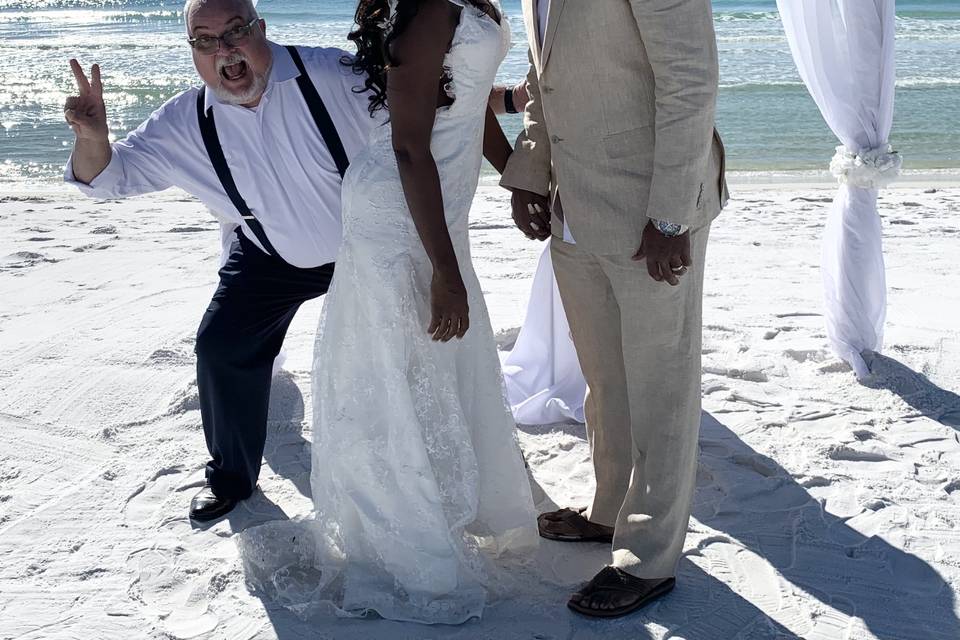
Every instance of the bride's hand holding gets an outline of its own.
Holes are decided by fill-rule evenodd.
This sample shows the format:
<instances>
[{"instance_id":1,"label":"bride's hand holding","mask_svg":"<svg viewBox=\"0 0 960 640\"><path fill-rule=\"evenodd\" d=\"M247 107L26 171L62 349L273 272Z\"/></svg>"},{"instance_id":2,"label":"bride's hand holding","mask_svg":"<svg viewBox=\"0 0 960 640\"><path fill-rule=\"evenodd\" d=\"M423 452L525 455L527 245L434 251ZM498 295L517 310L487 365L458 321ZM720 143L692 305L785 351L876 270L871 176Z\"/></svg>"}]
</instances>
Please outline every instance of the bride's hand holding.
<instances>
[{"instance_id":1,"label":"bride's hand holding","mask_svg":"<svg viewBox=\"0 0 960 640\"><path fill-rule=\"evenodd\" d=\"M466 289L457 266L435 269L433 275L431 283L431 320L428 330L433 340L446 342L455 337L459 339L463 338L469 327L469 309Z\"/></svg>"}]
</instances>

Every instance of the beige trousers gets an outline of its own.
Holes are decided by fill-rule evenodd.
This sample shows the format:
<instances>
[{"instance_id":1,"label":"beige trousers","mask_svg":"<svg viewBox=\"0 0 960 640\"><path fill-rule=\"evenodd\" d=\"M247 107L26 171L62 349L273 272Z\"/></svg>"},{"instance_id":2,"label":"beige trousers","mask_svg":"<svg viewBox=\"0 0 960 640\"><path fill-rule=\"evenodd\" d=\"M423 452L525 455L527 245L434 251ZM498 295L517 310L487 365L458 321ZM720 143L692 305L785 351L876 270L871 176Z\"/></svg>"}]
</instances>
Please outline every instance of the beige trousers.
<instances>
[{"instance_id":1,"label":"beige trousers","mask_svg":"<svg viewBox=\"0 0 960 640\"><path fill-rule=\"evenodd\" d=\"M691 232L693 265L675 288L649 277L645 263L632 261L630 256L593 255L554 236L551 249L556 278L578 356L589 389L584 408L597 485L595 495L587 513L589 520L614 527L613 565L641 578L674 577L685 538L695 483L700 419L702 300L704 266L709 225Z\"/></svg>"}]
</instances>

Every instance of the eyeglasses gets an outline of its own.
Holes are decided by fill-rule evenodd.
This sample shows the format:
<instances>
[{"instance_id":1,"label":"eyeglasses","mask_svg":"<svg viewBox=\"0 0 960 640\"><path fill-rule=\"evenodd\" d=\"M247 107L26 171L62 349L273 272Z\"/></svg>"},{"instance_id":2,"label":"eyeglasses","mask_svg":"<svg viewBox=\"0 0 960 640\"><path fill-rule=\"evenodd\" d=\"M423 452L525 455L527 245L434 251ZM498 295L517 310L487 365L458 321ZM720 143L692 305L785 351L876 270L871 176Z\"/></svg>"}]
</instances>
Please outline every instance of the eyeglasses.
<instances>
[{"instance_id":1,"label":"eyeglasses","mask_svg":"<svg viewBox=\"0 0 960 640\"><path fill-rule=\"evenodd\" d=\"M254 25L258 22L259 18L254 18L250 23L235 28L225 32L218 37L216 36L204 35L193 38L188 38L187 41L194 50L203 55L210 55L216 53L219 49L222 41L223 46L227 48L231 48L240 46L244 44L249 36Z\"/></svg>"}]
</instances>

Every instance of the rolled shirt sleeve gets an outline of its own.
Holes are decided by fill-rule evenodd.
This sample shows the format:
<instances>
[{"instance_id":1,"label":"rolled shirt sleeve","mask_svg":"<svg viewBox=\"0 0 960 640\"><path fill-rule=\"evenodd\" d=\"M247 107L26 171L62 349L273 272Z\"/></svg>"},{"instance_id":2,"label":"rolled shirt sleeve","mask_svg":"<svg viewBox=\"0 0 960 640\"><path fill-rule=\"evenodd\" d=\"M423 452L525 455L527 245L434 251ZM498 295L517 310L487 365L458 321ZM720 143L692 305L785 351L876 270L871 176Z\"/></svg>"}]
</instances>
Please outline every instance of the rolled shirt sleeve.
<instances>
[{"instance_id":1,"label":"rolled shirt sleeve","mask_svg":"<svg viewBox=\"0 0 960 640\"><path fill-rule=\"evenodd\" d=\"M163 190L173 186L172 167L166 145L175 144L180 137L172 129L171 117L167 112L168 103L152 114L150 118L124 139L111 144L111 158L106 168L88 184L77 180L74 174L72 154L65 168L63 181L78 187L83 194L93 197L119 198Z\"/></svg>"}]
</instances>

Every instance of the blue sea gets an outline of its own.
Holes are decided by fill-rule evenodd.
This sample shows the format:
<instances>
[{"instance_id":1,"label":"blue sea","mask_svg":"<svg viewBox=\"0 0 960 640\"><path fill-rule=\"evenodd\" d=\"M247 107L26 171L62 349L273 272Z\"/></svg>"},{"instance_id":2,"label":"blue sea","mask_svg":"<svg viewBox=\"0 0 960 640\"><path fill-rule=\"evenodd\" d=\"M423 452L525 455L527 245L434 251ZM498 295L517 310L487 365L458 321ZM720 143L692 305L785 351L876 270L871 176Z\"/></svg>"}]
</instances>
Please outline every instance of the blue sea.
<instances>
[{"instance_id":1,"label":"blue sea","mask_svg":"<svg viewBox=\"0 0 960 640\"><path fill-rule=\"evenodd\" d=\"M0 0L0 189L29 184L57 183L72 144L72 133L62 120L62 102L74 89L67 59L77 57L86 66L98 61L103 69L110 128L120 138L167 98L197 82L186 42L181 2L166 0ZM721 89L718 108L718 126L727 144L731 170L772 172L824 169L837 144L802 85L791 58L773 0L713 0L721 63ZM960 0L898 0L897 5L897 103L892 143L904 156L906 169L923 170L960 167ZM352 24L354 0L260 0L258 8L268 24L268 37L283 43L347 47L346 35ZM514 82L526 72L526 46L519 0L506 0L502 3L514 31L514 45L500 72L501 81ZM517 117L505 117L502 122L511 137L521 126Z\"/></svg>"}]
</instances>

